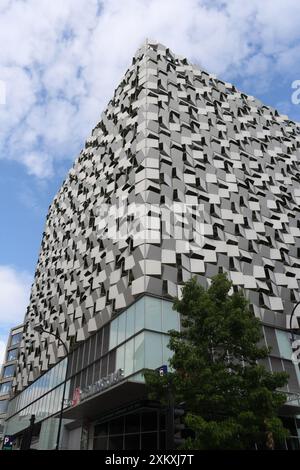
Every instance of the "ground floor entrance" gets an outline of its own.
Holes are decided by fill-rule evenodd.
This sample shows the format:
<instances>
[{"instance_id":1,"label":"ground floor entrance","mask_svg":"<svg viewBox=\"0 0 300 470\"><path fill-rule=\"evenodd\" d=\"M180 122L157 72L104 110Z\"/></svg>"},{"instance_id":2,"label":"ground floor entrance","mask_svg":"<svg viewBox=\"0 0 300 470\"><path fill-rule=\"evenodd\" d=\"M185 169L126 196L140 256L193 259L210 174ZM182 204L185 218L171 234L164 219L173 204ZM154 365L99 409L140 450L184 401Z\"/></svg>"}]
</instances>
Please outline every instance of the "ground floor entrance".
<instances>
[{"instance_id":1,"label":"ground floor entrance","mask_svg":"<svg viewBox=\"0 0 300 470\"><path fill-rule=\"evenodd\" d=\"M166 418L164 410L148 405L142 404L135 411L121 413L117 416L100 420L93 425L93 449L100 450L144 450L148 449L159 450L164 450L166 447Z\"/></svg>"}]
</instances>

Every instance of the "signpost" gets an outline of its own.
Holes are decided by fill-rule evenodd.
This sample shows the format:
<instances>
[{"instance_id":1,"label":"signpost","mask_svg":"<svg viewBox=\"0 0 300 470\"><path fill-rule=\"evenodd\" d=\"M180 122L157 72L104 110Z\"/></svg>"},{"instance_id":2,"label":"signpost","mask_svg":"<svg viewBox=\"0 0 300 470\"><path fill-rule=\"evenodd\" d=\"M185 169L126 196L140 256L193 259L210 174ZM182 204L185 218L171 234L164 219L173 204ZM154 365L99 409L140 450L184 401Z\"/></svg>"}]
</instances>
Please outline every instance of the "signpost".
<instances>
[{"instance_id":1,"label":"signpost","mask_svg":"<svg viewBox=\"0 0 300 470\"><path fill-rule=\"evenodd\" d=\"M159 373L160 376L166 375L168 371L168 369L167 365L164 365L160 366L160 367L156 369Z\"/></svg>"},{"instance_id":2,"label":"signpost","mask_svg":"<svg viewBox=\"0 0 300 470\"><path fill-rule=\"evenodd\" d=\"M2 450L12 450L13 446L14 440L13 436L7 435L5 435L4 438L3 443Z\"/></svg>"}]
</instances>

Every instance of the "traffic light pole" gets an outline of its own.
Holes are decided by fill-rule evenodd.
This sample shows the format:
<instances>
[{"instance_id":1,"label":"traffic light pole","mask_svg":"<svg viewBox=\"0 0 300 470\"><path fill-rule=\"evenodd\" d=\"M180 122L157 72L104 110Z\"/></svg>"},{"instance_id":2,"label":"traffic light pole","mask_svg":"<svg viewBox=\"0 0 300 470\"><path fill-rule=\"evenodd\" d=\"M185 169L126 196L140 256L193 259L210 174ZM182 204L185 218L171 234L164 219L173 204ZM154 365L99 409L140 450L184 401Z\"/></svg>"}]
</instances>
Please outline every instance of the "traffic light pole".
<instances>
[{"instance_id":1,"label":"traffic light pole","mask_svg":"<svg viewBox=\"0 0 300 470\"><path fill-rule=\"evenodd\" d=\"M167 387L168 399L167 417L166 422L166 449L169 450L173 450L174 448L174 430L175 432L174 425L174 398L170 384L169 383Z\"/></svg>"}]
</instances>

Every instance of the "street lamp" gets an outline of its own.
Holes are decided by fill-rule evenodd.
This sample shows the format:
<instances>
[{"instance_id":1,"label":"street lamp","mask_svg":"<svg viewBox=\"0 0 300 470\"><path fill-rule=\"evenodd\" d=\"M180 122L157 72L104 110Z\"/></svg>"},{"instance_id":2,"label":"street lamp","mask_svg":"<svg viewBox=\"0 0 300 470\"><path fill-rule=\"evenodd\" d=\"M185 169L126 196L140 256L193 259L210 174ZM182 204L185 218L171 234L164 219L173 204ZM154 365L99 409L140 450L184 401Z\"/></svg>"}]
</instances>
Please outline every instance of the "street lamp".
<instances>
[{"instance_id":1,"label":"street lamp","mask_svg":"<svg viewBox=\"0 0 300 470\"><path fill-rule=\"evenodd\" d=\"M292 313L290 317L289 328L291 332L292 338L292 343L293 343L295 339L294 334L294 328L292 328L292 320L294 315L296 311L296 308L300 305L300 301L297 303L296 303L293 309Z\"/></svg>"},{"instance_id":2,"label":"street lamp","mask_svg":"<svg viewBox=\"0 0 300 470\"><path fill-rule=\"evenodd\" d=\"M63 412L64 408L65 396L67 380L68 366L69 357L68 356L68 350L66 345L60 337L54 333L48 331L44 329L41 325L38 325L33 328L33 330L41 334L43 332L53 336L63 345L66 354L67 360L65 378L64 382L62 399L60 412L59 419L59 423L57 435L56 445L55 450L59 450L59 444L61 431L62 421Z\"/></svg>"}]
</instances>

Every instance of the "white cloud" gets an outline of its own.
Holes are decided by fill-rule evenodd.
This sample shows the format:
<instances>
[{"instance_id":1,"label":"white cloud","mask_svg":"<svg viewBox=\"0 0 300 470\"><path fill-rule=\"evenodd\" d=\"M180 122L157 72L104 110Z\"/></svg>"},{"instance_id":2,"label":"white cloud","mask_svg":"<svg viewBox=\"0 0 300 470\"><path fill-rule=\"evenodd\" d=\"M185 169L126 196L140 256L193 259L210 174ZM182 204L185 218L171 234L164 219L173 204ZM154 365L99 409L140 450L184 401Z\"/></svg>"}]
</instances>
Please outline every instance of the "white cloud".
<instances>
[{"instance_id":1,"label":"white cloud","mask_svg":"<svg viewBox=\"0 0 300 470\"><path fill-rule=\"evenodd\" d=\"M1 329L5 327L12 327L23 322L27 307L29 303L30 287L31 287L32 277L26 272L18 272L14 267L0 265L0 325Z\"/></svg>"},{"instance_id":2,"label":"white cloud","mask_svg":"<svg viewBox=\"0 0 300 470\"><path fill-rule=\"evenodd\" d=\"M40 178L50 177L53 173L52 160L49 156L40 152L35 152L33 153L28 153L23 156L23 161L27 169L29 174L36 176Z\"/></svg>"},{"instance_id":3,"label":"white cloud","mask_svg":"<svg viewBox=\"0 0 300 470\"><path fill-rule=\"evenodd\" d=\"M12 158L25 165L29 174L42 178L52 177L58 160L75 157L91 129L95 125L136 50L147 37L160 41L178 53L186 56L202 67L227 79L242 78L259 92L271 85L272 78L290 74L292 80L299 78L294 76L300 56L299 42L300 38L299 24L300 4L298 0L255 0L241 4L240 0L218 0L210 2L203 0L106 0L101 3L97 0L65 0L61 3L50 0L0 0L0 79L7 83L6 105L0 107L0 158Z\"/></svg>"}]
</instances>

